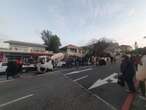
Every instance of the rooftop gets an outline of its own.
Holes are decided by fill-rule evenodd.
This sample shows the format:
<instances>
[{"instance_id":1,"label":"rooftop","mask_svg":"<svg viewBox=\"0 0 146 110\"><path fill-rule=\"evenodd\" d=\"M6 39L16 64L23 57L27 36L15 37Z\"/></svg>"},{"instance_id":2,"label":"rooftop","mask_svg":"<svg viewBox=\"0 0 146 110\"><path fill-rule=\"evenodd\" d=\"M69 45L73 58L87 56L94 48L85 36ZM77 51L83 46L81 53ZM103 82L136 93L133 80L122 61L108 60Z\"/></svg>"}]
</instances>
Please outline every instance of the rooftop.
<instances>
[{"instance_id":1,"label":"rooftop","mask_svg":"<svg viewBox=\"0 0 146 110\"><path fill-rule=\"evenodd\" d=\"M5 43L13 44L18 45L30 46L39 47L46 47L46 45L36 43L32 43L19 41L8 40L10 41L5 41Z\"/></svg>"}]
</instances>

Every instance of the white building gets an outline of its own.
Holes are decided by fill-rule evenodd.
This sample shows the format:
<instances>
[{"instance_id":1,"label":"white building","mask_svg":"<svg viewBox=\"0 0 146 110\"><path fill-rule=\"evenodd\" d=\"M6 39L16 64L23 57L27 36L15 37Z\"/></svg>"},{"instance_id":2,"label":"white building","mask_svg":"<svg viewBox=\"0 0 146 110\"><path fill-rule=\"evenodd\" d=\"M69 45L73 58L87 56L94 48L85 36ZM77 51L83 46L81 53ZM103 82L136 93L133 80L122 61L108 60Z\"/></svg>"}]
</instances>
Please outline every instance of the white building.
<instances>
[{"instance_id":1,"label":"white building","mask_svg":"<svg viewBox=\"0 0 146 110\"><path fill-rule=\"evenodd\" d=\"M46 51L46 45L34 43L25 42L17 41L10 40L8 41L3 42L5 43L0 43L0 53L6 54L5 55L6 57L11 59L11 58L13 59L20 58L24 59L22 58L30 58L39 56L43 55L52 56L53 54L54 53L50 51Z\"/></svg>"},{"instance_id":2,"label":"white building","mask_svg":"<svg viewBox=\"0 0 146 110\"><path fill-rule=\"evenodd\" d=\"M9 40L11 41L5 41L5 43L9 44L9 50L12 51L18 52L33 53L46 53L47 52L45 48L46 48L46 46L41 44L31 43L25 42L15 41Z\"/></svg>"},{"instance_id":3,"label":"white building","mask_svg":"<svg viewBox=\"0 0 146 110\"><path fill-rule=\"evenodd\" d=\"M68 45L60 49L60 50L66 54L68 56L72 56L81 57L85 54L84 53L83 49L77 46L73 45L69 44L71 45Z\"/></svg>"}]
</instances>

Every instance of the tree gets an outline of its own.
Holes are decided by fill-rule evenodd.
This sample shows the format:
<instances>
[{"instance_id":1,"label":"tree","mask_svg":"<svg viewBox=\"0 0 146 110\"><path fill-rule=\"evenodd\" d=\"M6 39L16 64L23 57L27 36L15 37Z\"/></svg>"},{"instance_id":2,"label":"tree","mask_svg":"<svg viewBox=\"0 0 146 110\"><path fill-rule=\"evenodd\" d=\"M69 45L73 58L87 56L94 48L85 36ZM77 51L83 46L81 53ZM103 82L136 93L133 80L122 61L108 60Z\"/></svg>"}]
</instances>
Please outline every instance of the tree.
<instances>
[{"instance_id":1,"label":"tree","mask_svg":"<svg viewBox=\"0 0 146 110\"><path fill-rule=\"evenodd\" d=\"M112 42L112 41L105 38L102 38L98 40L95 40L91 43L90 43L88 47L89 49L88 56L103 56L107 54L105 51L105 50Z\"/></svg>"},{"instance_id":2,"label":"tree","mask_svg":"<svg viewBox=\"0 0 146 110\"><path fill-rule=\"evenodd\" d=\"M59 47L61 46L60 38L56 35L53 35L51 31L45 30L43 30L41 34L41 37L44 42L44 44L48 47L46 49L50 51L57 52L59 51Z\"/></svg>"},{"instance_id":3,"label":"tree","mask_svg":"<svg viewBox=\"0 0 146 110\"><path fill-rule=\"evenodd\" d=\"M132 51L133 54L142 54L146 55L146 47L142 48L138 48Z\"/></svg>"}]
</instances>

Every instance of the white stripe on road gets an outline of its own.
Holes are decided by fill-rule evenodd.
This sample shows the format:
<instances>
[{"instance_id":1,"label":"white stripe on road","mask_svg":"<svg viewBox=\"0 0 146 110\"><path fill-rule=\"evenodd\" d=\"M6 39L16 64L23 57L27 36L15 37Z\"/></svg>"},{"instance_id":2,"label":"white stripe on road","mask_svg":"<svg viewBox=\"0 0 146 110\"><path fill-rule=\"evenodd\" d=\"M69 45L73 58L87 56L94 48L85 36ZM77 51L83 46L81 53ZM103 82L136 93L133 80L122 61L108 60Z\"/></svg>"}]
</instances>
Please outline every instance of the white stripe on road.
<instances>
[{"instance_id":1,"label":"white stripe on road","mask_svg":"<svg viewBox=\"0 0 146 110\"><path fill-rule=\"evenodd\" d=\"M85 76L84 76L74 80L72 81L76 81L75 82L86 78L89 76L87 75Z\"/></svg>"},{"instance_id":2,"label":"white stripe on road","mask_svg":"<svg viewBox=\"0 0 146 110\"><path fill-rule=\"evenodd\" d=\"M0 108L11 104L25 99L33 96L35 94L32 94L19 98L16 99L3 104L0 104Z\"/></svg>"},{"instance_id":3,"label":"white stripe on road","mask_svg":"<svg viewBox=\"0 0 146 110\"><path fill-rule=\"evenodd\" d=\"M93 94L95 97L101 101L106 105L113 110L117 110L116 107L115 107L102 98L95 94Z\"/></svg>"},{"instance_id":4,"label":"white stripe on road","mask_svg":"<svg viewBox=\"0 0 146 110\"><path fill-rule=\"evenodd\" d=\"M87 71L92 70L92 68L88 68L88 69L78 71L74 71L66 74L64 75L70 75L79 73Z\"/></svg>"},{"instance_id":5,"label":"white stripe on road","mask_svg":"<svg viewBox=\"0 0 146 110\"><path fill-rule=\"evenodd\" d=\"M14 81L14 79L10 80L8 80L0 81L0 83L2 83Z\"/></svg>"},{"instance_id":6,"label":"white stripe on road","mask_svg":"<svg viewBox=\"0 0 146 110\"><path fill-rule=\"evenodd\" d=\"M83 67L79 67L82 69L93 67L94 66L85 66Z\"/></svg>"}]
</instances>

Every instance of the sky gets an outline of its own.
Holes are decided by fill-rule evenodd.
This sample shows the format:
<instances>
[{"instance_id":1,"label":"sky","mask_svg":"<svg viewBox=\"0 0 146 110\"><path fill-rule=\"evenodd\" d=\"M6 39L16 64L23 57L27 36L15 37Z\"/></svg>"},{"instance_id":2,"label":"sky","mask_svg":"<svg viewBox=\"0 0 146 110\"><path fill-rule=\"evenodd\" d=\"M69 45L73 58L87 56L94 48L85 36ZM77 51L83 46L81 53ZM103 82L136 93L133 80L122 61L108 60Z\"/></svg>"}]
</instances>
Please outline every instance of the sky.
<instances>
[{"instance_id":1,"label":"sky","mask_svg":"<svg viewBox=\"0 0 146 110\"><path fill-rule=\"evenodd\" d=\"M0 40L13 40L38 43L43 43L40 34L42 30L47 29L51 31L59 36L63 45L72 44L79 45L85 45L93 39L98 39L104 37L111 39L121 44L125 44L129 45L134 46L134 42L137 41L140 48L141 47L146 46L146 39L143 39L144 36L146 36L146 0L0 0Z\"/></svg>"}]
</instances>

